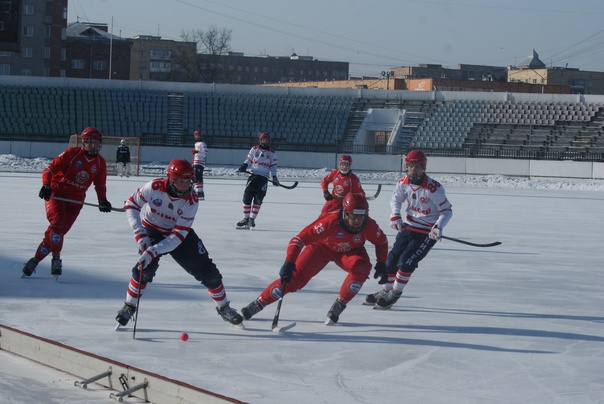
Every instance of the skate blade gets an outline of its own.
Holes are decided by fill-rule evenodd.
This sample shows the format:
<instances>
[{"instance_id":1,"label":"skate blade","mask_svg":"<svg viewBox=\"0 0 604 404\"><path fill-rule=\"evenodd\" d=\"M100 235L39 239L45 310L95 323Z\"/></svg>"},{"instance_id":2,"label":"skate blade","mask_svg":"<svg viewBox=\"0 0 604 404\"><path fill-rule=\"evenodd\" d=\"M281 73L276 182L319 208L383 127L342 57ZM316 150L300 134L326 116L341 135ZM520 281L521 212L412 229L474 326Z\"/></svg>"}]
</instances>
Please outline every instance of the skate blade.
<instances>
[{"instance_id":1,"label":"skate blade","mask_svg":"<svg viewBox=\"0 0 604 404\"><path fill-rule=\"evenodd\" d=\"M245 330L246 328L243 323L239 323L241 324L232 324L233 328L239 329L241 330Z\"/></svg>"},{"instance_id":2,"label":"skate blade","mask_svg":"<svg viewBox=\"0 0 604 404\"><path fill-rule=\"evenodd\" d=\"M375 310L387 310L391 308L392 306L393 305L384 306L380 306L376 304L375 304L373 308Z\"/></svg>"},{"instance_id":3,"label":"skate blade","mask_svg":"<svg viewBox=\"0 0 604 404\"><path fill-rule=\"evenodd\" d=\"M250 227L248 226L237 226L236 229L241 230L250 230Z\"/></svg>"},{"instance_id":4,"label":"skate blade","mask_svg":"<svg viewBox=\"0 0 604 404\"><path fill-rule=\"evenodd\" d=\"M375 306L376 304L377 303L372 303L365 301L361 304L367 306Z\"/></svg>"},{"instance_id":5,"label":"skate blade","mask_svg":"<svg viewBox=\"0 0 604 404\"><path fill-rule=\"evenodd\" d=\"M294 322L287 325L280 327L276 327L272 329L272 332L276 333L280 333L288 330L296 326L296 322Z\"/></svg>"},{"instance_id":6,"label":"skate blade","mask_svg":"<svg viewBox=\"0 0 604 404\"><path fill-rule=\"evenodd\" d=\"M327 317L324 323L326 325L331 326L337 324L334 322L328 317Z\"/></svg>"}]
</instances>

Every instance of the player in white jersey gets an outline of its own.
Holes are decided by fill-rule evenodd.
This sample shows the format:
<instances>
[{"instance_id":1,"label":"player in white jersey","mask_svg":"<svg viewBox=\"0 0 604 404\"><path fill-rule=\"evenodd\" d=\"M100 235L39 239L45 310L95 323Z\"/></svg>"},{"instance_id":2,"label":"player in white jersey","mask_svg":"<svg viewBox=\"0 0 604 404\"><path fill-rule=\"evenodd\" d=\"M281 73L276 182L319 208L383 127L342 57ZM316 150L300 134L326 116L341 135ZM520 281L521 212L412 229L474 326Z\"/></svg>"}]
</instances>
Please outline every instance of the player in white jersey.
<instances>
[{"instance_id":1,"label":"player in white jersey","mask_svg":"<svg viewBox=\"0 0 604 404\"><path fill-rule=\"evenodd\" d=\"M193 155L193 166L195 173L194 185L194 189L198 196L199 200L205 200L205 196L203 184L203 176L206 164L206 159L208 154L208 150L207 146L202 137L201 130L195 130L194 133L195 142L194 149L190 151Z\"/></svg>"},{"instance_id":2,"label":"player in white jersey","mask_svg":"<svg viewBox=\"0 0 604 404\"><path fill-rule=\"evenodd\" d=\"M158 268L161 257L168 254L186 271L205 286L216 305L217 312L224 320L234 324L242 323L242 316L230 307L222 280L222 275L210 257L202 241L191 227L198 209L198 195L191 189L195 171L186 159L179 160L175 159L168 164L167 178L157 178L144 185L131 195L125 205L126 214L139 248L139 256L137 264L132 268L132 274L128 287L124 306L118 313L116 320L121 325L126 325L136 312L138 300L148 283L152 282Z\"/></svg>"},{"instance_id":3,"label":"player in white jersey","mask_svg":"<svg viewBox=\"0 0 604 404\"><path fill-rule=\"evenodd\" d=\"M277 178L277 163L278 161L276 153L270 146L270 135L267 133L262 133L259 138L259 144L251 148L243 164L239 169L240 172L252 172L247 181L243 197L243 220L237 223L237 227L242 228L253 228L255 225L255 221L267 191L267 184L270 176L272 176L272 182L274 186L279 186L279 182Z\"/></svg>"},{"instance_id":4,"label":"player in white jersey","mask_svg":"<svg viewBox=\"0 0 604 404\"><path fill-rule=\"evenodd\" d=\"M443 229L452 217L452 206L445 195L445 191L440 183L426 175L427 156L417 149L409 152L405 158L405 163L407 167L407 175L401 178L395 187L390 201L391 209L390 223L392 227L398 231L396 238L388 255L386 266L389 274L388 281L378 293L368 295L364 304L373 305L375 309L388 309L399 299L405 286L420 262L440 238ZM404 220L401 214L401 210L405 205Z\"/></svg>"}]
</instances>

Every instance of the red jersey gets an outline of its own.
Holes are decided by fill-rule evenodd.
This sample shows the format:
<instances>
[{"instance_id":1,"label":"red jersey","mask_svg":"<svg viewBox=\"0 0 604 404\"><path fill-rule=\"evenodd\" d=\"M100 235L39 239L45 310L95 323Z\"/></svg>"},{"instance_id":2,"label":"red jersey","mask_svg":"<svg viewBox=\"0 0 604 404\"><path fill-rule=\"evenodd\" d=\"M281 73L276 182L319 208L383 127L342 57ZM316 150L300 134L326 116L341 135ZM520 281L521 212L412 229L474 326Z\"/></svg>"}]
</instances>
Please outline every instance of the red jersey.
<instances>
[{"instance_id":1,"label":"red jersey","mask_svg":"<svg viewBox=\"0 0 604 404\"><path fill-rule=\"evenodd\" d=\"M42 173L42 183L51 185L52 194L58 196L80 201L84 201L87 189L94 183L98 199L101 200L106 199L106 182L107 172L106 163L103 157L99 154L92 156L86 155L82 147L73 147L67 149L53 160L50 165L45 168Z\"/></svg>"},{"instance_id":2,"label":"red jersey","mask_svg":"<svg viewBox=\"0 0 604 404\"><path fill-rule=\"evenodd\" d=\"M362 188L360 179L350 170L347 174L343 174L337 169L333 169L328 175L324 177L320 184L322 191L327 191L330 183L333 183L333 188L331 193L334 199L342 201L347 194L351 192L365 194Z\"/></svg>"},{"instance_id":3,"label":"red jersey","mask_svg":"<svg viewBox=\"0 0 604 404\"><path fill-rule=\"evenodd\" d=\"M297 235L291 239L288 245L286 253L286 261L295 261L304 247L312 243L319 243L331 250L337 253L346 253L357 248L363 248L366 240L375 245L376 262L386 262L388 250L388 242L386 236L375 221L369 217L363 230L357 233L349 233L340 223L340 211L330 213L318 218L312 223L306 227Z\"/></svg>"}]
</instances>

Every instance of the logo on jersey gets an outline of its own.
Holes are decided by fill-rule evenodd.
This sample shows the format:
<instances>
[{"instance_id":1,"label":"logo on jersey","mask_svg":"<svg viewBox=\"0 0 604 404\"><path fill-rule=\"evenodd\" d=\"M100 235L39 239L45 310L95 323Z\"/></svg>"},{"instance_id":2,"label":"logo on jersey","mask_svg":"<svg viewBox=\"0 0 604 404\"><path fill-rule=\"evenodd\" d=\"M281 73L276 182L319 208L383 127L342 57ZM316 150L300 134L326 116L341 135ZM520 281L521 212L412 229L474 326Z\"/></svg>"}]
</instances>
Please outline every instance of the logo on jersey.
<instances>
[{"instance_id":1,"label":"logo on jersey","mask_svg":"<svg viewBox=\"0 0 604 404\"><path fill-rule=\"evenodd\" d=\"M356 282L353 282L348 285L349 290L353 293L355 293L355 294L359 292L362 286L360 283Z\"/></svg>"},{"instance_id":2,"label":"logo on jersey","mask_svg":"<svg viewBox=\"0 0 604 404\"><path fill-rule=\"evenodd\" d=\"M173 210L174 208L174 206L172 202L169 202L168 207L168 209Z\"/></svg>"},{"instance_id":3,"label":"logo on jersey","mask_svg":"<svg viewBox=\"0 0 604 404\"><path fill-rule=\"evenodd\" d=\"M178 216L182 216L183 212L184 211L180 208L178 208L177 211Z\"/></svg>"},{"instance_id":4,"label":"logo on jersey","mask_svg":"<svg viewBox=\"0 0 604 404\"><path fill-rule=\"evenodd\" d=\"M345 237L344 236L343 232L339 231L333 236L337 239L341 239Z\"/></svg>"},{"instance_id":5,"label":"logo on jersey","mask_svg":"<svg viewBox=\"0 0 604 404\"><path fill-rule=\"evenodd\" d=\"M346 243L339 243L335 248L336 251L341 253L345 252L349 252L352 248L351 244L348 242L344 242Z\"/></svg>"},{"instance_id":6,"label":"logo on jersey","mask_svg":"<svg viewBox=\"0 0 604 404\"><path fill-rule=\"evenodd\" d=\"M57 234L52 234L51 237L52 242L55 244L59 244L61 241L61 235Z\"/></svg>"},{"instance_id":7,"label":"logo on jersey","mask_svg":"<svg viewBox=\"0 0 604 404\"><path fill-rule=\"evenodd\" d=\"M96 165L92 165L90 169L90 171L94 174L98 173L97 172L97 167Z\"/></svg>"},{"instance_id":8,"label":"logo on jersey","mask_svg":"<svg viewBox=\"0 0 604 404\"><path fill-rule=\"evenodd\" d=\"M353 241L358 244L358 242L359 244L362 240L361 236L357 234L357 235L354 236Z\"/></svg>"},{"instance_id":9,"label":"logo on jersey","mask_svg":"<svg viewBox=\"0 0 604 404\"><path fill-rule=\"evenodd\" d=\"M88 172L84 171L80 171L76 176L76 182L80 184L84 184L88 182L90 177L89 176Z\"/></svg>"},{"instance_id":10,"label":"logo on jersey","mask_svg":"<svg viewBox=\"0 0 604 404\"><path fill-rule=\"evenodd\" d=\"M83 166L83 162L81 160L77 160L74 165L77 168L82 168Z\"/></svg>"},{"instance_id":11,"label":"logo on jersey","mask_svg":"<svg viewBox=\"0 0 604 404\"><path fill-rule=\"evenodd\" d=\"M151 202L154 206L158 207L161 207L163 203L162 199L155 199Z\"/></svg>"}]
</instances>

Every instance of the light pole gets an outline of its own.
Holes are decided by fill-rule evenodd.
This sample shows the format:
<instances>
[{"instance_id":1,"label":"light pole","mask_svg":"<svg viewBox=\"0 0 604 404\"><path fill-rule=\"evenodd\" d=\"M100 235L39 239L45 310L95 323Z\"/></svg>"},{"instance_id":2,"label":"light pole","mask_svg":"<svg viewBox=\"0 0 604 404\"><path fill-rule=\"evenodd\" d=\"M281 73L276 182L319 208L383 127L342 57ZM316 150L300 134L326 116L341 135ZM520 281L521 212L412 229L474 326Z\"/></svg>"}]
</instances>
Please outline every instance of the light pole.
<instances>
[{"instance_id":1,"label":"light pole","mask_svg":"<svg viewBox=\"0 0 604 404\"><path fill-rule=\"evenodd\" d=\"M381 73L381 77L387 79L387 90L389 90L389 79L394 76L394 74L391 70L390 72L382 71Z\"/></svg>"}]
</instances>

